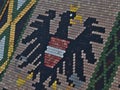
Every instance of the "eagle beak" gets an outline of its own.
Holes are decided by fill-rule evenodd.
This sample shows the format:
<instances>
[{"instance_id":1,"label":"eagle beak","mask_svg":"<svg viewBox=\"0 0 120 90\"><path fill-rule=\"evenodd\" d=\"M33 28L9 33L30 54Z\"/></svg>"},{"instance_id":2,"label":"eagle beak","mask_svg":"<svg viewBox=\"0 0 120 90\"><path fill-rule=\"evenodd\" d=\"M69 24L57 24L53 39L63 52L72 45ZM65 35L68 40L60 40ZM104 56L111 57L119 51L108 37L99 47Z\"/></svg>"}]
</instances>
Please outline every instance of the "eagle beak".
<instances>
[{"instance_id":1,"label":"eagle beak","mask_svg":"<svg viewBox=\"0 0 120 90\"><path fill-rule=\"evenodd\" d=\"M83 19L81 15L75 15L77 16L73 19L70 19L70 24L74 24L73 25L77 23L75 22L76 20L80 21L80 25L82 23Z\"/></svg>"}]
</instances>

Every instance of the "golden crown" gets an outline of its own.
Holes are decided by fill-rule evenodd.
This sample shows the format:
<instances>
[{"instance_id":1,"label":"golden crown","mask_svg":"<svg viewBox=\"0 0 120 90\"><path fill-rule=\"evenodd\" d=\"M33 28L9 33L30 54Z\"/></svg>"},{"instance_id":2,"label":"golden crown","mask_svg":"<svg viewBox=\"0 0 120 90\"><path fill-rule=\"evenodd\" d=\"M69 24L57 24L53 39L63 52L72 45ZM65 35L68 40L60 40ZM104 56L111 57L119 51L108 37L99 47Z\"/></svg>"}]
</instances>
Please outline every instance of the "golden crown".
<instances>
[{"instance_id":1,"label":"golden crown","mask_svg":"<svg viewBox=\"0 0 120 90\"><path fill-rule=\"evenodd\" d=\"M79 6L71 5L70 6L70 11L74 12L78 12L77 11L79 8Z\"/></svg>"}]
</instances>

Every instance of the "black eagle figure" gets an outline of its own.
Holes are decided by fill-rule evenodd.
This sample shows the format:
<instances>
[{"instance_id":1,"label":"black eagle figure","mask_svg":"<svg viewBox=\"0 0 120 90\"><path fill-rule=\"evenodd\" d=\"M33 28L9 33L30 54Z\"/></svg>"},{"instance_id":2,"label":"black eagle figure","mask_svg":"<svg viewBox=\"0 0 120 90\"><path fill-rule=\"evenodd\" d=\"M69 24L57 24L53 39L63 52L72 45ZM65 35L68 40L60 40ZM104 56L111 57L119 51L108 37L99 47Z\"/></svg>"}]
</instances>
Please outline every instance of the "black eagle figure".
<instances>
[{"instance_id":1,"label":"black eagle figure","mask_svg":"<svg viewBox=\"0 0 120 90\"><path fill-rule=\"evenodd\" d=\"M54 18L55 18L55 11L51 10L50 10L47 12L48 16L40 15L36 18L43 20L43 22L36 21L29 26L34 27L39 29L37 30L36 30L30 35L29 35L24 39L21 41L25 44L36 38L36 40L31 44L20 54L15 58L20 60L23 58L21 58L22 56L27 58L27 60L20 65L18 66L21 68L25 67L30 63L35 62L32 64L36 65L40 62L41 62L34 70L27 72L29 73L33 72L33 80L35 79L37 74L40 72L40 81L32 86L36 87L36 90L45 90L45 88L43 84L47 79L50 75L51 77L51 81L49 82L49 86L51 86L54 81L57 80L57 68L59 68L59 73L62 74L63 72L63 60L65 63L65 74L67 77L67 82L72 83L72 81L68 79L73 73L73 56L74 52L76 54L75 63L75 74L76 72L81 81L85 81L85 77L83 73L83 59L81 53L82 49L86 53L86 57L88 61L88 63L94 64L96 61L94 54L93 52L92 54L92 46L90 43L91 41L99 43L103 43L103 38L102 40L101 35L92 34L92 31L96 31L102 33L106 32L105 31L105 28L91 25L94 24L98 24L98 22L95 18L91 18L89 17L84 23L85 30L74 40L69 39L68 36L68 27L73 25L71 23L70 25L70 20L75 18L76 16L76 12L68 11L64 12L61 16L61 20L59 23L59 27L56 32L55 35L53 35L49 33L50 21L51 20ZM45 60L45 52L47 49L47 47L49 44L51 37L57 38L63 40L68 41L70 42L67 47L63 56L59 62L55 65L54 64L53 68L48 67L44 64ZM27 56L32 52L31 51L39 44L40 44L33 52L28 58ZM38 57L41 53L41 56L35 61L34 61L36 57Z\"/></svg>"}]
</instances>

